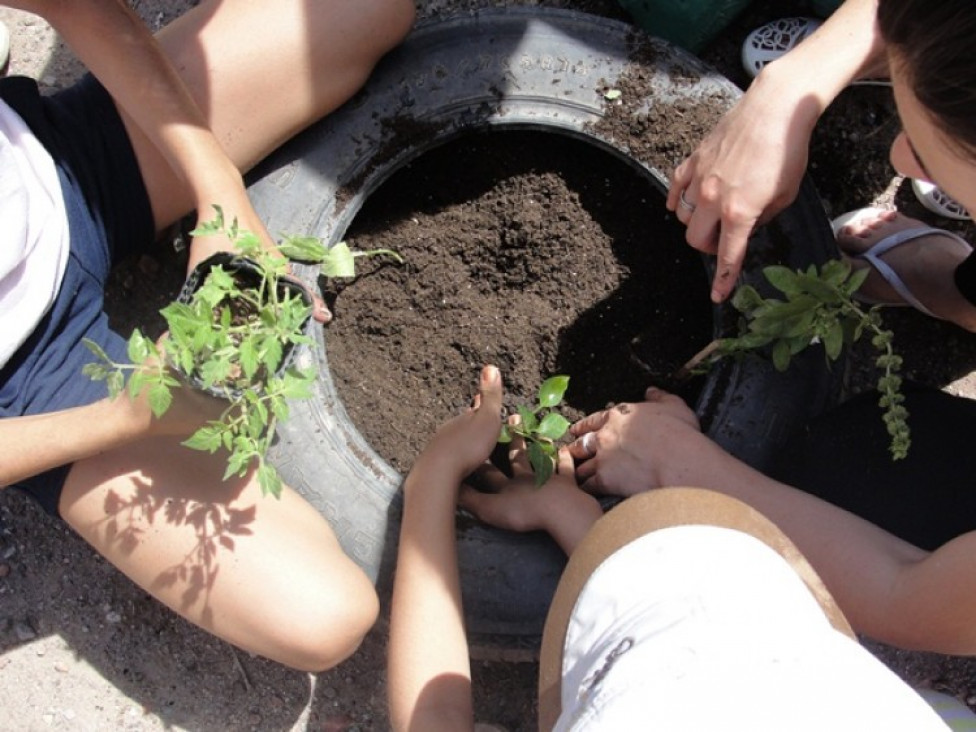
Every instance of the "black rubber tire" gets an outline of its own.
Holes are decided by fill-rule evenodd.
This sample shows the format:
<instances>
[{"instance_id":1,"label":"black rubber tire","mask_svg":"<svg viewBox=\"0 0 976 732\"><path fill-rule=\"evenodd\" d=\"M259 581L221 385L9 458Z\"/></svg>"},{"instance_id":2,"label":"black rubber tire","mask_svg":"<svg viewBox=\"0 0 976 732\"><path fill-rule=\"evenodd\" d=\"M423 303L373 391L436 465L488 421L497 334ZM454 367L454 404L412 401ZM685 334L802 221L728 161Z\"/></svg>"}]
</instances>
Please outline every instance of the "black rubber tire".
<instances>
[{"instance_id":1,"label":"black rubber tire","mask_svg":"<svg viewBox=\"0 0 976 732\"><path fill-rule=\"evenodd\" d=\"M654 76L654 91L646 100L647 106L733 103L742 92L683 50L650 38L627 24L571 11L513 8L465 14L418 27L400 48L383 60L360 95L320 124L289 143L257 170L250 188L257 209L273 233L315 234L331 244L340 241L367 196L400 167L437 145L466 132L488 128L535 128L568 134L630 161L666 191L668 174L630 155L592 129L604 115L604 89L638 63ZM300 353L296 362L319 369L315 398L293 406L291 419L281 427L273 458L286 480L329 519L346 551L378 584L382 597L388 590L397 538L401 476L376 454L350 421L333 387L327 356L328 329L315 328L316 347ZM734 454L761 468L790 429L830 404L839 391L838 369L828 373L822 353L810 353L796 360L786 373L777 373L763 359L729 360L710 374L696 408L708 433ZM459 554L469 632L476 635L537 638L564 563L563 556L547 536L504 533L462 518L459 522ZM822 262L836 253L825 214L813 187L806 181L796 203L754 236L743 279L759 285L759 266L775 259L793 267ZM717 334L729 320L727 307L714 311ZM315 272L299 268L298 274L311 283Z\"/></svg>"}]
</instances>

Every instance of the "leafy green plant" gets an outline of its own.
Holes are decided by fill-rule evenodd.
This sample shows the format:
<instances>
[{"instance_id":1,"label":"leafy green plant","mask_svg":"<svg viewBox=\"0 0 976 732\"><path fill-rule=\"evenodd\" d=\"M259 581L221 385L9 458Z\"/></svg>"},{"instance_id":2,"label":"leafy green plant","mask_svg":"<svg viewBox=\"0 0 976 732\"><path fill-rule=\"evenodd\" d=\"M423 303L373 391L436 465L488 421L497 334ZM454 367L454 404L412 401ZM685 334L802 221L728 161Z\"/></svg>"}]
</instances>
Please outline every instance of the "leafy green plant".
<instances>
[{"instance_id":1,"label":"leafy green plant","mask_svg":"<svg viewBox=\"0 0 976 732\"><path fill-rule=\"evenodd\" d=\"M554 410L562 401L569 384L569 376L559 375L545 380L540 387L537 397L537 402L534 406L520 405L516 408L521 420L516 424L506 424L502 427L498 442L506 445L516 436L522 437L525 441L530 465L533 471L536 488L545 484L555 471L557 456L556 441L563 437L570 425L567 419Z\"/></svg>"},{"instance_id":2,"label":"leafy green plant","mask_svg":"<svg viewBox=\"0 0 976 732\"><path fill-rule=\"evenodd\" d=\"M216 217L191 232L195 236L226 235L238 254L217 254L192 274L180 298L160 311L169 329L160 346L136 329L128 340L128 363L115 363L96 342L84 341L98 360L85 366L83 372L94 380L105 380L112 399L125 390L128 373L128 395L135 398L144 392L154 416L160 417L172 406L172 390L185 383L228 401L219 419L207 423L182 444L212 453L224 448L229 454L224 478L243 475L254 465L263 494L280 495L282 481L276 470L266 459L277 421L288 418L288 400L310 397L315 370L300 370L289 364L289 354L299 345L312 343L303 331L311 315L311 297L300 283L289 276L289 257L318 264L326 277L353 277L356 257L385 254L402 261L393 251L353 252L343 242L330 248L316 238L288 236L275 252L266 248L255 233L238 228L236 220L227 225L220 207L215 205Z\"/></svg>"},{"instance_id":3,"label":"leafy green plant","mask_svg":"<svg viewBox=\"0 0 976 732\"><path fill-rule=\"evenodd\" d=\"M893 459L905 458L910 446L910 435L900 373L903 359L893 351L893 332L883 327L878 305L865 309L852 298L868 274L867 269L855 270L842 260L830 260L818 270L813 264L804 271L795 271L783 266L769 266L762 271L766 279L784 298L763 298L753 286L738 287L731 302L742 315L737 336L714 341L682 368L688 370L696 359L704 365L724 357L769 348L772 362L777 370L786 371L793 356L814 344L822 343L828 361L836 361L845 346L852 344L867 334L878 353L874 363L879 370L877 383L884 422L891 439L889 448Z\"/></svg>"}]
</instances>

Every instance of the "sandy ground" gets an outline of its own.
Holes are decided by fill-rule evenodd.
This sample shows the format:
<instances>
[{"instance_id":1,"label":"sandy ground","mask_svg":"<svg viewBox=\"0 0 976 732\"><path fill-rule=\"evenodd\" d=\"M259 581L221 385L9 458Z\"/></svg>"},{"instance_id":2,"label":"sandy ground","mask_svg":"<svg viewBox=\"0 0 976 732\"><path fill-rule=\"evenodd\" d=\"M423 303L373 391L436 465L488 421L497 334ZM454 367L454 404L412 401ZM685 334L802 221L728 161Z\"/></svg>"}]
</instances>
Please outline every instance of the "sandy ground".
<instances>
[{"instance_id":1,"label":"sandy ground","mask_svg":"<svg viewBox=\"0 0 976 732\"><path fill-rule=\"evenodd\" d=\"M157 730L368 730L385 728L384 646L386 630L381 622L353 659L332 672L315 675L294 672L238 651L192 627L138 590L61 524L50 519L20 495L9 491L0 494L0 729ZM37 78L45 90L59 89L77 77L81 68L43 20L0 7L0 17L12 30L12 61L8 72ZM528 663L479 662L475 666L479 716L513 730L533 728L535 665ZM875 650L913 682L947 690L973 703L974 670L970 661L919 654L906 654L879 647ZM188 0L131 0L151 28L158 28L194 4ZM503 1L433 0L419 3L421 17L469 7L515 4ZM971 371L965 370L947 388L971 397L973 391ZM538 4L580 8L586 3L551 1Z\"/></svg>"}]
</instances>

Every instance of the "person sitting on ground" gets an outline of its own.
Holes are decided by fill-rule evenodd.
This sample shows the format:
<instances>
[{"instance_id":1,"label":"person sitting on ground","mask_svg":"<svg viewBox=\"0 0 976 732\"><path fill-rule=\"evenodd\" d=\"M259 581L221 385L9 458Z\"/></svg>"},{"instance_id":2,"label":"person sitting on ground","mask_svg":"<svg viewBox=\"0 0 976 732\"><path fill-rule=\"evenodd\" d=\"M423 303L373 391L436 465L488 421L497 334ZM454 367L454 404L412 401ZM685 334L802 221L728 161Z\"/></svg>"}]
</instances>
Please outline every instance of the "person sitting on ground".
<instances>
[{"instance_id":1,"label":"person sitting on ground","mask_svg":"<svg viewBox=\"0 0 976 732\"><path fill-rule=\"evenodd\" d=\"M126 340L110 330L102 304L110 264L151 244L158 233L194 210L210 213L213 204L272 243L249 201L241 174L299 131L336 108L360 88L379 59L409 32L416 12L410 0L319 1L205 0L153 36L123 0L18 0L7 5L45 17L93 74L54 96L41 97L35 81L21 77L0 79L0 220L5 242L0 264L0 486L18 486L63 520L132 580L187 619L239 647L299 669L320 670L339 663L356 649L378 614L378 600L370 579L345 555L325 518L287 487L279 500L263 499L255 474L223 481L223 457L189 450L180 443L223 409L218 402L183 388L164 418L153 419L146 398L108 400L105 385L82 376L82 367L93 358L81 340L91 338L117 361L126 360ZM216 236L192 242L189 267L223 245Z\"/></svg>"},{"instance_id":2,"label":"person sitting on ground","mask_svg":"<svg viewBox=\"0 0 976 732\"><path fill-rule=\"evenodd\" d=\"M455 535L456 502L492 525L518 531L547 530L569 556L546 620L541 650L538 705L539 729L612 730L637 729L947 729L924 700L857 642L843 614L800 552L773 523L743 503L714 491L674 486L627 499L604 515L596 499L577 488L568 448L559 453L558 472L540 488L535 487L524 444L519 438L510 443L511 478L486 462L499 436L503 385L496 367L484 367L473 409L442 425L418 458L403 485L404 506L392 601L387 685L393 730L454 731L475 729L469 659L460 594ZM474 471L495 492L483 493L461 482ZM962 705L944 698L956 713Z\"/></svg>"},{"instance_id":3,"label":"person sitting on ground","mask_svg":"<svg viewBox=\"0 0 976 732\"><path fill-rule=\"evenodd\" d=\"M891 72L895 98L903 129L891 147L891 162L900 174L933 183L968 210L975 210L976 120L968 95L976 82L976 68L968 45L976 32L976 16L967 0L934 3L912 0L848 0L814 32L790 52L764 66L745 94L687 160L676 168L666 204L687 227L686 239L696 249L718 255L717 269L711 292L713 301L722 302L734 287L753 227L772 218L795 198L806 166L810 138L816 121L834 98L853 80ZM855 267L870 267L871 272L860 293L869 302L908 305L976 332L976 256L968 242L897 213L867 210L839 229L837 243Z\"/></svg>"}]
</instances>

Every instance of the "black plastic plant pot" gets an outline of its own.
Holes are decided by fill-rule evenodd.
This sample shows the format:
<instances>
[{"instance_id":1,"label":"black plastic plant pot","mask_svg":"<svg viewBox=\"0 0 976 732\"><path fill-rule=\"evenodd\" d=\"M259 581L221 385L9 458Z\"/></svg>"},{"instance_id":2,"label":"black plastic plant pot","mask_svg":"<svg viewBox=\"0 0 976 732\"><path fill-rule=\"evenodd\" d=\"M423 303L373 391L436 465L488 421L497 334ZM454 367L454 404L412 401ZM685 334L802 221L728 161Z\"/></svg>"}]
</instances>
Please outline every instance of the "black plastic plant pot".
<instances>
[{"instance_id":1,"label":"black plastic plant pot","mask_svg":"<svg viewBox=\"0 0 976 732\"><path fill-rule=\"evenodd\" d=\"M193 300L195 294L203 285L212 269L218 266L235 277L241 287L257 286L262 278L261 266L252 259L228 252L218 252L200 263L190 273L177 297L177 302L189 305ZM177 364L172 364L190 386L216 397L226 399L238 399L243 392L243 388L224 385L206 386L196 373L187 373ZM310 310L309 314L302 322L300 330L304 331L310 320L313 301L310 292L298 279L291 277L279 277L277 283L279 297L298 295ZM293 363L296 353L296 343L285 343L283 350L283 356L275 375L281 375Z\"/></svg>"}]
</instances>

